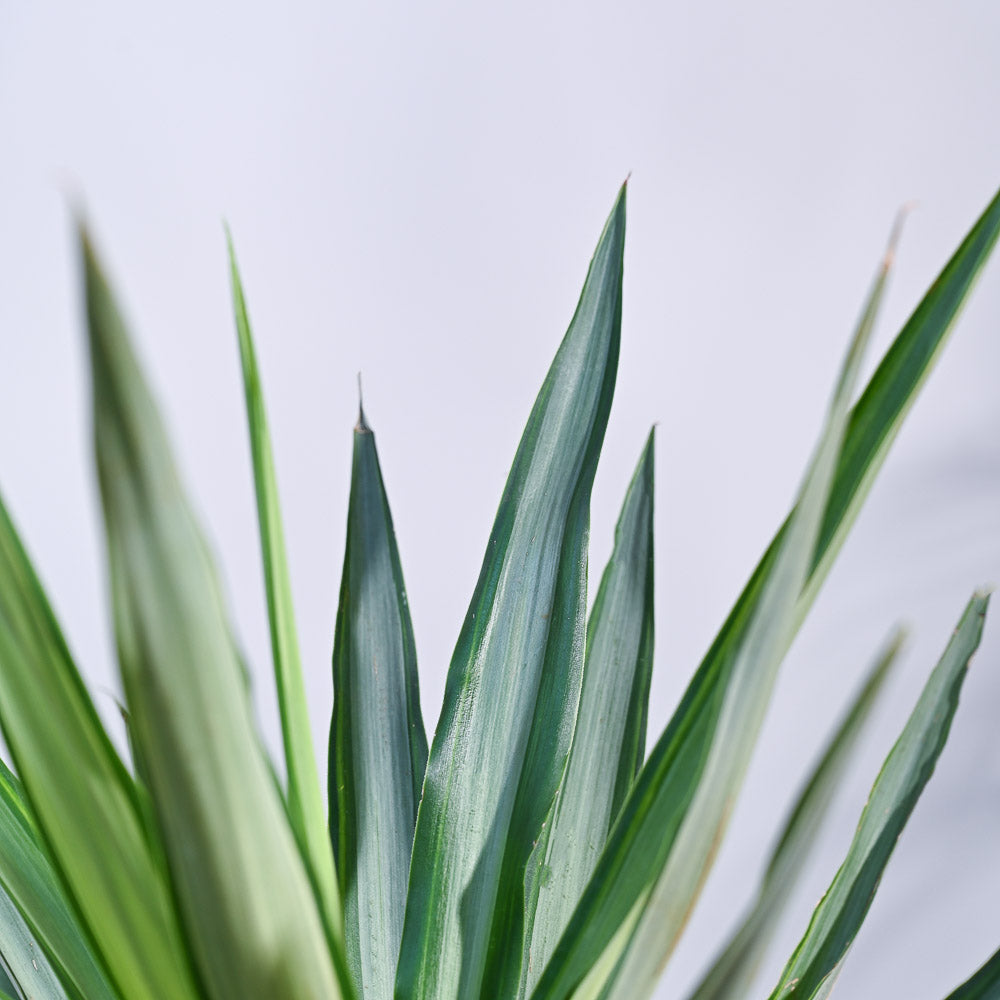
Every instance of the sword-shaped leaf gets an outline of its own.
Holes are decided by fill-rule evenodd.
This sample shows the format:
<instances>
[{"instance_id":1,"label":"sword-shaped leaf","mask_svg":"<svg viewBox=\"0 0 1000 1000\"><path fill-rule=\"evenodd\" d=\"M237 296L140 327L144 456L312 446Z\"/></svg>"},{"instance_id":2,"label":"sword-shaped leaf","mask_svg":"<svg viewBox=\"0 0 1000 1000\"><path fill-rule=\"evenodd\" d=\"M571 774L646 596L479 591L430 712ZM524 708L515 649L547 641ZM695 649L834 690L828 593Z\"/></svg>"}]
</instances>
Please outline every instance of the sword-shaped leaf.
<instances>
[{"instance_id":1,"label":"sword-shaped leaf","mask_svg":"<svg viewBox=\"0 0 1000 1000\"><path fill-rule=\"evenodd\" d=\"M945 744L969 662L979 643L988 601L986 594L978 593L970 601L942 657L932 673L902 733L885 762L871 792L845 860L813 914L808 929L785 968L769 1000L795 995L796 1000L821 1000L829 994L877 890L883 870Z\"/></svg>"},{"instance_id":2,"label":"sword-shaped leaf","mask_svg":"<svg viewBox=\"0 0 1000 1000\"><path fill-rule=\"evenodd\" d=\"M86 237L83 244L93 384L95 446L107 541L118 656L134 737L143 761L188 944L207 993L215 1000L335 998L340 995L327 936L298 846L255 731L247 687L210 555L177 475L161 421L137 363L122 320Z\"/></svg>"},{"instance_id":3,"label":"sword-shaped leaf","mask_svg":"<svg viewBox=\"0 0 1000 1000\"><path fill-rule=\"evenodd\" d=\"M849 759L902 644L902 633L897 631L878 658L855 699L802 790L778 839L753 906L692 995L690 1000L735 1000L748 995L757 969L802 870L816 842L818 833Z\"/></svg>"},{"instance_id":4,"label":"sword-shaped leaf","mask_svg":"<svg viewBox=\"0 0 1000 1000\"><path fill-rule=\"evenodd\" d=\"M720 698L731 672L734 659L758 607L789 526L790 514L763 556L693 678L676 712L641 769L590 883L533 995L538 1000L566 1000L582 982L597 955L602 955L602 967L614 967L613 953L627 936L626 922L634 921L657 873L661 870L703 766L721 706ZM802 620L844 539L916 395L945 342L952 324L1000 235L1000 193L982 214L898 335L852 411L806 585L797 605L795 623Z\"/></svg>"},{"instance_id":5,"label":"sword-shaped leaf","mask_svg":"<svg viewBox=\"0 0 1000 1000\"><path fill-rule=\"evenodd\" d=\"M291 823L316 886L320 906L338 948L343 948L343 916L327 829L323 800L314 751L302 670L270 435L248 313L231 238L227 232L232 290L246 402L273 659L287 771L287 807Z\"/></svg>"},{"instance_id":6,"label":"sword-shaped leaf","mask_svg":"<svg viewBox=\"0 0 1000 1000\"><path fill-rule=\"evenodd\" d=\"M740 644L735 648L732 666L720 698L719 715L699 769L698 782L684 811L663 867L654 882L605 995L612 1000L642 1000L652 994L660 974L680 936L710 868L740 788L768 706L779 667L794 634L799 596L804 589L842 443L863 355L873 329L891 260L891 248L877 276L844 363L822 432L772 568Z\"/></svg>"},{"instance_id":7,"label":"sword-shaped leaf","mask_svg":"<svg viewBox=\"0 0 1000 1000\"><path fill-rule=\"evenodd\" d=\"M85 933L66 899L57 877L40 844L39 835L25 803L20 782L0 760L0 884L18 909L28 930L48 957L72 1000L117 1000L98 959L87 945ZM0 951L10 960L11 950L0 940Z\"/></svg>"},{"instance_id":8,"label":"sword-shaped leaf","mask_svg":"<svg viewBox=\"0 0 1000 1000\"><path fill-rule=\"evenodd\" d=\"M197 996L165 876L148 843L137 790L107 737L46 598L4 505L0 502L0 721L33 814L67 896L95 946L118 995L134 1000L160 1000L163 981L174 983L177 997L192 999ZM97 981L80 963L71 970L98 998L103 995ZM67 925L52 933L73 933Z\"/></svg>"},{"instance_id":9,"label":"sword-shaped leaf","mask_svg":"<svg viewBox=\"0 0 1000 1000\"><path fill-rule=\"evenodd\" d=\"M972 977L950 994L947 1000L996 1000L1000 995L1000 950L998 950Z\"/></svg>"},{"instance_id":10,"label":"sword-shaped leaf","mask_svg":"<svg viewBox=\"0 0 1000 1000\"><path fill-rule=\"evenodd\" d=\"M525 874L523 944L514 971L516 996L530 992L561 935L592 872L625 794L642 763L653 650L653 432L651 432L629 487L616 528L614 545L590 615L585 667L577 721L566 769Z\"/></svg>"},{"instance_id":11,"label":"sword-shaped leaf","mask_svg":"<svg viewBox=\"0 0 1000 1000\"><path fill-rule=\"evenodd\" d=\"M415 646L401 567L375 443L362 411L354 433L352 478L346 546L333 655L334 708L330 734L329 769L330 827L345 904L348 962L358 994L369 1000L391 1000L401 936L415 821L427 758L427 744L420 712Z\"/></svg>"},{"instance_id":12,"label":"sword-shaped leaf","mask_svg":"<svg viewBox=\"0 0 1000 1000\"><path fill-rule=\"evenodd\" d=\"M595 251L577 309L530 415L498 511L477 586L449 669L443 709L434 739L417 821L397 981L398 1000L479 995L496 903L523 884L523 869L564 769L577 708L585 642L586 569L590 492L613 393L620 338L622 257L625 225L625 191L623 187Z\"/></svg>"}]
</instances>

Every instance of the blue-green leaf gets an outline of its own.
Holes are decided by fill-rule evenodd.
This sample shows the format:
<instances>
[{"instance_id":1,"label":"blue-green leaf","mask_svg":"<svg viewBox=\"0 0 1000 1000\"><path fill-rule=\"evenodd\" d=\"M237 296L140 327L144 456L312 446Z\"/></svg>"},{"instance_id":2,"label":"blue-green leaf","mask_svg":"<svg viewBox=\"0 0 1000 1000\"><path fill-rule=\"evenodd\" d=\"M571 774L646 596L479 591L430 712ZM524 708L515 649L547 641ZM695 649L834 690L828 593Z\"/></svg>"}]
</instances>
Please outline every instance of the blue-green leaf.
<instances>
[{"instance_id":1,"label":"blue-green leaf","mask_svg":"<svg viewBox=\"0 0 1000 1000\"><path fill-rule=\"evenodd\" d=\"M768 579L762 589L754 614L734 651L732 665L720 694L719 712L711 740L703 747L697 783L684 807L672 844L639 912L618 966L602 995L614 1000L642 1000L651 995L661 972L683 930L715 856L752 754L780 666L795 630L798 601L808 578L812 557L837 464L864 350L870 339L889 268L887 254L864 309L835 388L828 415Z\"/></svg>"},{"instance_id":2,"label":"blue-green leaf","mask_svg":"<svg viewBox=\"0 0 1000 1000\"><path fill-rule=\"evenodd\" d=\"M828 995L874 897L886 864L945 744L969 662L979 643L988 601L986 594L975 594L968 605L942 657L932 673L902 733L885 762L871 792L845 860L812 917L808 929L790 959L769 999L776 1000L794 994L796 1000L820 1000Z\"/></svg>"},{"instance_id":3,"label":"blue-green leaf","mask_svg":"<svg viewBox=\"0 0 1000 1000\"><path fill-rule=\"evenodd\" d=\"M525 926L518 996L531 991L564 929L592 872L626 792L642 762L653 651L653 435L652 431L628 489L615 533L615 545L601 581L589 621L586 660L577 722L565 773L525 874Z\"/></svg>"},{"instance_id":4,"label":"blue-green leaf","mask_svg":"<svg viewBox=\"0 0 1000 1000\"><path fill-rule=\"evenodd\" d=\"M721 708L721 701L737 652L756 613L790 524L786 520L755 570L691 682L676 712L646 761L578 907L533 995L538 1000L566 1000L584 980L599 955L602 969L615 967L615 950L628 936L628 923L636 920L656 874L661 870L700 775ZM852 411L808 577L794 616L797 623L802 620L844 539L914 399L947 338L953 322L1000 235L1000 193L980 217L900 332Z\"/></svg>"},{"instance_id":5,"label":"blue-green leaf","mask_svg":"<svg viewBox=\"0 0 1000 1000\"><path fill-rule=\"evenodd\" d=\"M749 995L755 972L815 843L823 820L854 748L901 647L903 634L898 630L877 659L864 683L807 781L792 810L777 841L753 906L691 996L691 1000L736 1000Z\"/></svg>"},{"instance_id":6,"label":"blue-green leaf","mask_svg":"<svg viewBox=\"0 0 1000 1000\"><path fill-rule=\"evenodd\" d=\"M26 1000L71 1000L55 971L17 908L5 892L0 891L0 951L11 983Z\"/></svg>"},{"instance_id":7,"label":"blue-green leaf","mask_svg":"<svg viewBox=\"0 0 1000 1000\"><path fill-rule=\"evenodd\" d=\"M417 823L397 980L398 1000L479 995L496 903L523 885L523 870L565 766L577 708L585 638L586 569L590 492L613 393L620 338L622 257L625 225L625 191L623 187L594 254L577 310L536 401L516 455L488 545L480 576L449 670L443 709L431 750Z\"/></svg>"},{"instance_id":8,"label":"blue-green leaf","mask_svg":"<svg viewBox=\"0 0 1000 1000\"><path fill-rule=\"evenodd\" d=\"M414 828L427 757L427 744L420 712L415 646L399 556L373 434L361 413L354 434L352 479L345 555L333 656L335 702L330 734L329 781L330 827L345 904L348 962L359 995L369 1000L391 1000L402 929Z\"/></svg>"}]
</instances>

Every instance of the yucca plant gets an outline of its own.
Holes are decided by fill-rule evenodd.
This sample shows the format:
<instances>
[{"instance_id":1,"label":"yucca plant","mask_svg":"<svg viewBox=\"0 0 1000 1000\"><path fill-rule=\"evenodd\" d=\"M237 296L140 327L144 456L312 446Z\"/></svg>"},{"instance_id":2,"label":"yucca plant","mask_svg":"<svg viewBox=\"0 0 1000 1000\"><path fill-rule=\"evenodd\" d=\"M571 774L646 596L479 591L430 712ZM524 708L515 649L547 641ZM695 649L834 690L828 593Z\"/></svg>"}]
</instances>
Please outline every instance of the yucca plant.
<instances>
[{"instance_id":1,"label":"yucca plant","mask_svg":"<svg viewBox=\"0 0 1000 1000\"><path fill-rule=\"evenodd\" d=\"M1000 195L988 206L899 334L859 397L855 386L892 260L892 240L863 309L799 494L654 746L644 753L653 645L653 433L646 442L624 500L613 551L587 616L589 500L615 383L620 333L625 187L598 242L577 308L532 410L508 479L450 668L441 713L429 750L419 702L415 648L401 565L372 432L362 411L355 431L347 542L333 648L334 697L325 804L310 732L269 435L245 299L231 248L231 276L245 389L286 778L280 780L254 729L246 673L205 542L177 475L165 433L88 236L80 234L93 388L94 434L129 754L124 760L105 731L10 517L0 504L0 719L15 769L0 771L0 943L10 995L47 1000L470 1000L640 1000L651 995L712 863L762 722L780 663L1000 231ZM975 592L877 779L847 854L770 997L828 995L872 899L887 860L945 742L969 660L979 641L988 597ZM690 1000L744 997L845 763L900 645L895 635L880 654L789 814L750 912L722 948ZM951 998L1000 997L1000 952Z\"/></svg>"}]
</instances>

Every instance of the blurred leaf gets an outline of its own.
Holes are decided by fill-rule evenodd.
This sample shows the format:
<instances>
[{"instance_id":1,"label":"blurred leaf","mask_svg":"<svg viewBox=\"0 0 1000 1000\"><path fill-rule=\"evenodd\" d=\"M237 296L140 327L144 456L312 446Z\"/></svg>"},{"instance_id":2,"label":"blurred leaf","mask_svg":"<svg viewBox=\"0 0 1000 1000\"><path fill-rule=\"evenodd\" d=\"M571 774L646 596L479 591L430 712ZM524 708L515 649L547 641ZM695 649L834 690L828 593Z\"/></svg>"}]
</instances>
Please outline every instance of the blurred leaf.
<instances>
[{"instance_id":1,"label":"blurred leaf","mask_svg":"<svg viewBox=\"0 0 1000 1000\"><path fill-rule=\"evenodd\" d=\"M496 902L522 890L524 868L564 768L577 710L585 644L586 576L590 493L614 388L620 336L622 259L625 223L625 190L623 186L593 257L578 307L529 417L500 505L477 586L450 665L443 708L432 747L417 821L397 983L398 1000L447 996L479 996Z\"/></svg>"},{"instance_id":2,"label":"blurred leaf","mask_svg":"<svg viewBox=\"0 0 1000 1000\"><path fill-rule=\"evenodd\" d=\"M163 982L172 982L179 998L197 996L167 885L148 843L136 789L105 733L5 507L0 502L0 721L35 819L65 889L97 949L118 994L131 1000L159 1000ZM71 971L97 998L103 994L81 964Z\"/></svg>"},{"instance_id":3,"label":"blurred leaf","mask_svg":"<svg viewBox=\"0 0 1000 1000\"><path fill-rule=\"evenodd\" d=\"M333 658L335 702L330 735L329 779L330 825L345 902L348 961L358 993L368 1000L391 1000L402 929L414 828L427 757L427 744L420 712L415 646L401 567L374 437L361 412L354 434L352 480L345 555Z\"/></svg>"},{"instance_id":4,"label":"blurred leaf","mask_svg":"<svg viewBox=\"0 0 1000 1000\"><path fill-rule=\"evenodd\" d=\"M950 994L947 1000L996 1000L1000 995L1000 950L998 950L971 978Z\"/></svg>"},{"instance_id":5,"label":"blurred leaf","mask_svg":"<svg viewBox=\"0 0 1000 1000\"><path fill-rule=\"evenodd\" d=\"M697 783L721 708L721 700L737 653L753 620L790 523L791 513L763 556L693 678L676 712L641 770L580 903L534 993L537 1000L566 1000L582 981L597 954L608 965L607 949L625 936L621 930L634 915L669 853L681 817ZM796 607L795 622L801 622L844 539L905 416L944 343L960 307L995 244L1000 228L1000 197L998 193L966 237L895 340L852 411L806 585Z\"/></svg>"},{"instance_id":6,"label":"blurred leaf","mask_svg":"<svg viewBox=\"0 0 1000 1000\"><path fill-rule=\"evenodd\" d=\"M301 855L254 728L248 694L211 558L179 481L161 422L131 349L125 328L86 236L83 242L93 384L95 446L105 521L118 655L134 737L149 775L150 789L188 942L208 994L215 1000L334 998L340 995L326 934Z\"/></svg>"},{"instance_id":7,"label":"blurred leaf","mask_svg":"<svg viewBox=\"0 0 1000 1000\"><path fill-rule=\"evenodd\" d=\"M231 237L227 231L233 300L239 342L253 466L274 669L287 770L287 807L292 826L318 891L319 903L337 947L343 948L343 917L313 744L296 629L275 470L261 384L245 300Z\"/></svg>"},{"instance_id":8,"label":"blurred leaf","mask_svg":"<svg viewBox=\"0 0 1000 1000\"><path fill-rule=\"evenodd\" d=\"M968 605L942 657L930 677L915 708L875 782L844 862L812 916L808 929L785 968L770 1000L795 994L796 1000L811 1000L829 995L849 948L868 911L887 862L945 744L971 656L979 643L989 597L976 593Z\"/></svg>"},{"instance_id":9,"label":"blurred leaf","mask_svg":"<svg viewBox=\"0 0 1000 1000\"><path fill-rule=\"evenodd\" d=\"M790 898L793 889L817 840L821 826L853 750L902 645L903 633L898 630L878 658L799 796L774 849L753 907L692 995L690 1000L736 1000L749 994L757 968L770 942L774 930Z\"/></svg>"},{"instance_id":10,"label":"blurred leaf","mask_svg":"<svg viewBox=\"0 0 1000 1000\"><path fill-rule=\"evenodd\" d=\"M28 926L24 933L30 933L49 957L72 1000L116 1000L116 995L108 982L98 960L88 947L85 934L63 893L56 876L39 842L38 833L23 801L20 783L0 760L0 882ZM13 960L9 945L0 936L0 953Z\"/></svg>"},{"instance_id":11,"label":"blurred leaf","mask_svg":"<svg viewBox=\"0 0 1000 1000\"><path fill-rule=\"evenodd\" d=\"M653 432L651 432L629 487L615 531L615 543L591 612L580 706L566 771L525 874L525 930L523 950L513 971L521 976L514 988L520 997L533 988L592 872L625 793L642 762L653 649Z\"/></svg>"}]
</instances>

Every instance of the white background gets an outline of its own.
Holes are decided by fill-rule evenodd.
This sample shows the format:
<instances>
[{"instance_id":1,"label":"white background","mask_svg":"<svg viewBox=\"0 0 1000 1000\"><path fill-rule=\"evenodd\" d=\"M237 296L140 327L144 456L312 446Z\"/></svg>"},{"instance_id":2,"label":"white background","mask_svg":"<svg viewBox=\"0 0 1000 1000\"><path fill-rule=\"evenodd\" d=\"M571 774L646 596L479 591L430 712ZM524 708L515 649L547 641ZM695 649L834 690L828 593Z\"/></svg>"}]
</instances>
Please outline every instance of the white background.
<instances>
[{"instance_id":1,"label":"white background","mask_svg":"<svg viewBox=\"0 0 1000 1000\"><path fill-rule=\"evenodd\" d=\"M0 482L108 719L115 685L89 448L86 379L71 208L85 210L134 326L226 579L233 611L253 668L262 725L272 746L277 730L221 219L230 221L240 256L268 395L318 750L323 758L331 697L329 657L345 525L356 371L364 370L367 413L376 430L414 616L427 729L433 731L448 661L524 419L574 307L588 259L619 184L631 170L621 374L593 503L593 577L607 557L616 510L650 424L658 421L657 670L649 723L653 740L790 501L817 430L835 369L898 206L920 200L908 224L875 350L881 351L1000 183L1000 5L982 2L452 4L61 4L0 0ZM914 639L848 781L758 986L765 997L847 846L868 788L973 587L1000 578L1000 261L991 263L788 661L724 851L658 997L680 997L748 898L779 816L840 705L893 621L912 622ZM990 621L947 749L902 841L838 987L838 997L940 999L1000 945L1000 623Z\"/></svg>"}]
</instances>

